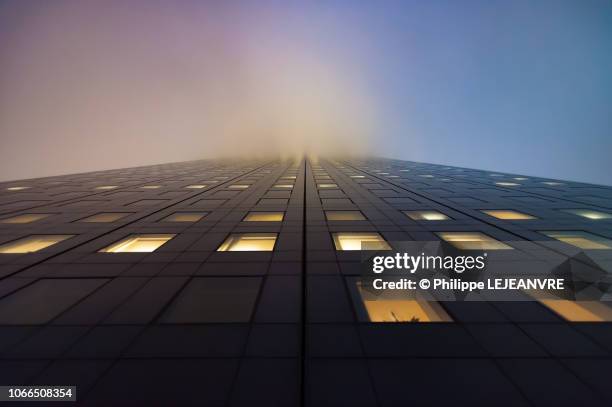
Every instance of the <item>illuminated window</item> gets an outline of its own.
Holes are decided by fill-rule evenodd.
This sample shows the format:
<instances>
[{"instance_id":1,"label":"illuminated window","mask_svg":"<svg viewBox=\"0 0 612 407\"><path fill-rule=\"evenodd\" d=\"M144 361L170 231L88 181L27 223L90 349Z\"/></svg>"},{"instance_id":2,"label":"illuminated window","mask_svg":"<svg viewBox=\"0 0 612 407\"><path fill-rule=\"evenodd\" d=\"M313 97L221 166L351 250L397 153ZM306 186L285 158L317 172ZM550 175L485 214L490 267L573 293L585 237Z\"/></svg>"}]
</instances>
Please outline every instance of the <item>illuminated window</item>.
<instances>
[{"instance_id":1,"label":"illuminated window","mask_svg":"<svg viewBox=\"0 0 612 407\"><path fill-rule=\"evenodd\" d=\"M406 298L407 296L395 290L383 291L374 293L363 289L358 283L358 290L370 322L451 322L452 319L437 301L429 301L419 298Z\"/></svg>"},{"instance_id":2,"label":"illuminated window","mask_svg":"<svg viewBox=\"0 0 612 407\"><path fill-rule=\"evenodd\" d=\"M145 185L147 186L143 186L140 188L145 189L157 189L161 187L161 185Z\"/></svg>"},{"instance_id":3,"label":"illuminated window","mask_svg":"<svg viewBox=\"0 0 612 407\"><path fill-rule=\"evenodd\" d=\"M612 249L612 241L608 239L583 231L541 231L542 234L582 249Z\"/></svg>"},{"instance_id":4,"label":"illuminated window","mask_svg":"<svg viewBox=\"0 0 612 407\"><path fill-rule=\"evenodd\" d=\"M102 223L113 222L125 217L129 215L129 213L100 213L80 220L80 222L95 223Z\"/></svg>"},{"instance_id":5,"label":"illuminated window","mask_svg":"<svg viewBox=\"0 0 612 407\"><path fill-rule=\"evenodd\" d=\"M550 181L548 182L542 182L543 184L551 186L559 186L564 184L560 182L554 182Z\"/></svg>"},{"instance_id":6,"label":"illuminated window","mask_svg":"<svg viewBox=\"0 0 612 407\"><path fill-rule=\"evenodd\" d=\"M281 179L295 179L298 177L296 176L285 176L281 177Z\"/></svg>"},{"instance_id":7,"label":"illuminated window","mask_svg":"<svg viewBox=\"0 0 612 407\"><path fill-rule=\"evenodd\" d=\"M495 184L499 186L504 186L508 187L513 186L519 186L520 184L512 182L496 182Z\"/></svg>"},{"instance_id":8,"label":"illuminated window","mask_svg":"<svg viewBox=\"0 0 612 407\"><path fill-rule=\"evenodd\" d=\"M512 179L520 181L527 180L529 179L525 177L515 177Z\"/></svg>"},{"instance_id":9,"label":"illuminated window","mask_svg":"<svg viewBox=\"0 0 612 407\"><path fill-rule=\"evenodd\" d=\"M206 188L206 185L200 184L196 184L192 185L189 185L184 188L191 189L201 189Z\"/></svg>"},{"instance_id":10,"label":"illuminated window","mask_svg":"<svg viewBox=\"0 0 612 407\"><path fill-rule=\"evenodd\" d=\"M425 220L429 221L448 220L451 218L440 212L433 210L423 210L421 211L403 211L407 216L414 220Z\"/></svg>"},{"instance_id":11,"label":"illuminated window","mask_svg":"<svg viewBox=\"0 0 612 407\"><path fill-rule=\"evenodd\" d=\"M6 254L25 253L29 253L36 252L56 244L74 236L75 235L32 235L1 245L0 248L0 253Z\"/></svg>"},{"instance_id":12,"label":"illuminated window","mask_svg":"<svg viewBox=\"0 0 612 407\"><path fill-rule=\"evenodd\" d=\"M467 250L503 250L512 249L512 247L502 242L498 241L483 233L477 232L441 232L437 234L442 239L450 243L457 248Z\"/></svg>"},{"instance_id":13,"label":"illuminated window","mask_svg":"<svg viewBox=\"0 0 612 407\"><path fill-rule=\"evenodd\" d=\"M430 174L425 174L423 175L419 175L420 177L429 178L433 178L434 176Z\"/></svg>"},{"instance_id":14,"label":"illuminated window","mask_svg":"<svg viewBox=\"0 0 612 407\"><path fill-rule=\"evenodd\" d=\"M333 233L333 238L336 250L341 251L377 250L391 250L390 247L380 234L372 232L339 232L337 233Z\"/></svg>"},{"instance_id":15,"label":"illuminated window","mask_svg":"<svg viewBox=\"0 0 612 407\"><path fill-rule=\"evenodd\" d=\"M284 212L249 212L243 220L247 222L281 222L284 217Z\"/></svg>"},{"instance_id":16,"label":"illuminated window","mask_svg":"<svg viewBox=\"0 0 612 407\"><path fill-rule=\"evenodd\" d=\"M153 252L175 236L175 234L140 234L138 235L133 235L123 239L105 248L100 250L100 252L114 253L137 252Z\"/></svg>"},{"instance_id":17,"label":"illuminated window","mask_svg":"<svg viewBox=\"0 0 612 407\"><path fill-rule=\"evenodd\" d=\"M586 209L564 209L560 211L590 219L595 220L608 219L612 218L612 214Z\"/></svg>"},{"instance_id":18,"label":"illuminated window","mask_svg":"<svg viewBox=\"0 0 612 407\"><path fill-rule=\"evenodd\" d=\"M333 183L328 183L330 184L318 184L318 188L322 189L329 188L338 188L338 185Z\"/></svg>"},{"instance_id":19,"label":"illuminated window","mask_svg":"<svg viewBox=\"0 0 612 407\"><path fill-rule=\"evenodd\" d=\"M15 187L11 187L5 188L9 191L18 191L23 190L31 188L27 186L13 186Z\"/></svg>"},{"instance_id":20,"label":"illuminated window","mask_svg":"<svg viewBox=\"0 0 612 407\"><path fill-rule=\"evenodd\" d=\"M295 186L292 184L277 184L272 187L274 188L280 188L287 189L291 189Z\"/></svg>"},{"instance_id":21,"label":"illuminated window","mask_svg":"<svg viewBox=\"0 0 612 407\"><path fill-rule=\"evenodd\" d=\"M98 190L109 190L117 188L119 186L113 185L106 185L102 186L99 186L94 189Z\"/></svg>"},{"instance_id":22,"label":"illuminated window","mask_svg":"<svg viewBox=\"0 0 612 407\"><path fill-rule=\"evenodd\" d=\"M351 175L350 178L365 178L365 176L361 175Z\"/></svg>"},{"instance_id":23,"label":"illuminated window","mask_svg":"<svg viewBox=\"0 0 612 407\"><path fill-rule=\"evenodd\" d=\"M400 172L408 172L411 170L409 169L401 169Z\"/></svg>"},{"instance_id":24,"label":"illuminated window","mask_svg":"<svg viewBox=\"0 0 612 407\"><path fill-rule=\"evenodd\" d=\"M568 321L577 322L593 322L612 321L612 307L609 305L603 302L593 300L581 301L574 301L563 299L540 299L539 301L544 305Z\"/></svg>"},{"instance_id":25,"label":"illuminated window","mask_svg":"<svg viewBox=\"0 0 612 407\"><path fill-rule=\"evenodd\" d=\"M512 210L482 210L482 212L490 216L494 217L498 219L507 220L523 220L536 219L535 217L530 215Z\"/></svg>"},{"instance_id":26,"label":"illuminated window","mask_svg":"<svg viewBox=\"0 0 612 407\"><path fill-rule=\"evenodd\" d=\"M0 223L15 224L21 224L34 222L45 218L51 215L49 214L23 214L0 220Z\"/></svg>"},{"instance_id":27,"label":"illuminated window","mask_svg":"<svg viewBox=\"0 0 612 407\"><path fill-rule=\"evenodd\" d=\"M325 211L325 214L328 221L359 221L366 220L363 214L359 211Z\"/></svg>"},{"instance_id":28,"label":"illuminated window","mask_svg":"<svg viewBox=\"0 0 612 407\"><path fill-rule=\"evenodd\" d=\"M217 250L218 251L273 251L277 236L277 233L243 233L241 234L231 234Z\"/></svg>"},{"instance_id":29,"label":"illuminated window","mask_svg":"<svg viewBox=\"0 0 612 407\"><path fill-rule=\"evenodd\" d=\"M163 219L163 221L168 222L196 222L202 219L207 213L203 212L176 212Z\"/></svg>"},{"instance_id":30,"label":"illuminated window","mask_svg":"<svg viewBox=\"0 0 612 407\"><path fill-rule=\"evenodd\" d=\"M249 185L243 184L236 184L228 186L228 189L245 189L249 188Z\"/></svg>"}]
</instances>

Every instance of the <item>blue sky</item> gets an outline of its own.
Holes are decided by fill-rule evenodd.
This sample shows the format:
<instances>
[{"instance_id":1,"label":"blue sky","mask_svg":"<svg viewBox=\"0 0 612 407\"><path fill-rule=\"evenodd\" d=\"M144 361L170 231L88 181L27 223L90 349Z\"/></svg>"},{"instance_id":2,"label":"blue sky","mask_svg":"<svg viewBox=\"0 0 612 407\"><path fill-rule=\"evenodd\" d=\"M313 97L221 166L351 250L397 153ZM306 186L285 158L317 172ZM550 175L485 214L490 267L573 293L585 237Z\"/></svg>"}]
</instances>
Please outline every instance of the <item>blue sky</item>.
<instances>
[{"instance_id":1,"label":"blue sky","mask_svg":"<svg viewBox=\"0 0 612 407\"><path fill-rule=\"evenodd\" d=\"M180 1L32 2L15 0L0 4L0 179L12 179L194 159L261 149L284 151L306 148L311 152L330 153L352 149L388 157L612 185L612 2L596 0L502 1L328 1L306 2L270 1L218 2ZM25 157L36 165L22 166Z\"/></svg>"}]
</instances>

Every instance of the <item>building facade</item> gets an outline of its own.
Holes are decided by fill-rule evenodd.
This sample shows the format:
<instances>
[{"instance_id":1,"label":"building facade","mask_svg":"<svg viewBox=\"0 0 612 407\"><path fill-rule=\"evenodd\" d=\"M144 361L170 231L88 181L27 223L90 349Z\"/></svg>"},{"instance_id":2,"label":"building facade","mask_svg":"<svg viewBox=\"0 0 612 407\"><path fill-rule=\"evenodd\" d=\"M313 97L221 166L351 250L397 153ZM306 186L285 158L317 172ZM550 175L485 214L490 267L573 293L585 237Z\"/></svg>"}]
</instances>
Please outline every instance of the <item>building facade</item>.
<instances>
[{"instance_id":1,"label":"building facade","mask_svg":"<svg viewBox=\"0 0 612 407\"><path fill-rule=\"evenodd\" d=\"M442 301L370 297L359 286L364 241L384 249L398 242L444 241L459 248L474 245L493 251L514 250L526 241L549 259L577 268L597 265L605 294L612 261L612 187L380 158L346 159L206 160L0 183L0 385L77 385L77 400L85 405L328 406L484 405L509 406L611 405L612 393L608 385L612 362L612 314L605 297L582 301Z\"/></svg>"}]
</instances>

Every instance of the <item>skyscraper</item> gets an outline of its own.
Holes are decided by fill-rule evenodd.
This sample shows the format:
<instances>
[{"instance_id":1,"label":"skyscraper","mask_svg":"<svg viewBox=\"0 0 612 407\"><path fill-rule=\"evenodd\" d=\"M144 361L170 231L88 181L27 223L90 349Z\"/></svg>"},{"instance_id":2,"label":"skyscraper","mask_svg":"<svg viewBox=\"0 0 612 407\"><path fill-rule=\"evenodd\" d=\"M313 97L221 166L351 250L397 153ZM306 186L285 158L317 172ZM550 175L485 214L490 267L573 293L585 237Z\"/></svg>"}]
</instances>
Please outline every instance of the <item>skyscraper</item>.
<instances>
[{"instance_id":1,"label":"skyscraper","mask_svg":"<svg viewBox=\"0 0 612 407\"><path fill-rule=\"evenodd\" d=\"M612 187L380 158L305 159L295 160L208 160L0 183L0 385L77 385L77 400L87 405L247 405L283 406L492 405L604 405L612 403L608 386L612 357L612 313L606 299L582 301L444 301L372 297L359 286L364 241L378 249L392 248L397 242L442 241L461 249L474 245L492 252L508 250L519 252L526 241L553 262L578 268L596 265L606 273L612 268ZM605 274L600 284L610 283Z\"/></svg>"}]
</instances>

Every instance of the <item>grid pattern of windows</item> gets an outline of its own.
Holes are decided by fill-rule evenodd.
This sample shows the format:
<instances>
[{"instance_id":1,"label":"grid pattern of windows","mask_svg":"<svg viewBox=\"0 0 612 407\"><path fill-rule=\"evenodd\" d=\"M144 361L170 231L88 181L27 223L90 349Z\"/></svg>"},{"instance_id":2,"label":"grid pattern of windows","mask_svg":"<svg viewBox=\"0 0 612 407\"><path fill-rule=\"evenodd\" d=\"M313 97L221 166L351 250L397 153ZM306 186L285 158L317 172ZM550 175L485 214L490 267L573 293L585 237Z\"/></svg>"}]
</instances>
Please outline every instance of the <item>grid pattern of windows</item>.
<instances>
[{"instance_id":1,"label":"grid pattern of windows","mask_svg":"<svg viewBox=\"0 0 612 407\"><path fill-rule=\"evenodd\" d=\"M197 399L203 405L281 405L292 406L343 405L461 405L612 405L606 372L612 367L612 316L608 302L558 299L520 302L437 301L388 291L376 296L358 286L363 248L386 249L401 241L444 241L458 248L495 250L499 256L522 251L512 242L531 242L540 250L549 250L553 259L610 265L609 242L612 238L612 188L571 182L403 161L371 158L355 160L210 160L79 174L0 184L0 354L14 384L49 384L54 377L78 386L80 402L98 405L180 405ZM465 386L465 377L487 386ZM440 382L452 387L448 392L439 392ZM130 215L109 221L116 213ZM584 249L588 257L573 255Z\"/></svg>"}]
</instances>

